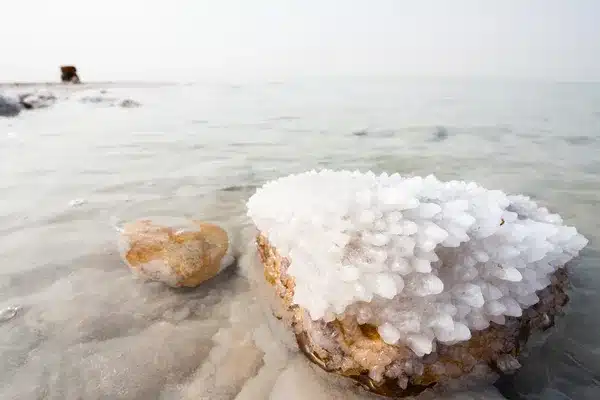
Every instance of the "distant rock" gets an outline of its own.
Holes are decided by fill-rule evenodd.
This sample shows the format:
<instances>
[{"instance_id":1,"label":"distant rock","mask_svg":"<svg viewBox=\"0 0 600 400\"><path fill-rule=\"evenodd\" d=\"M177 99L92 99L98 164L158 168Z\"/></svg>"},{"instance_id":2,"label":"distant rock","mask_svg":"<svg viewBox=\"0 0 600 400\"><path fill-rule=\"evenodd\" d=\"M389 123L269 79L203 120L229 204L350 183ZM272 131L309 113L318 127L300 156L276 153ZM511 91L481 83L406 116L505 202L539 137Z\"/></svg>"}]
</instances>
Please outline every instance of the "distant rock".
<instances>
[{"instance_id":1,"label":"distant rock","mask_svg":"<svg viewBox=\"0 0 600 400\"><path fill-rule=\"evenodd\" d=\"M119 102L119 106L125 108L136 108L141 106L141 103L138 102L134 100L128 99L126 99Z\"/></svg>"},{"instance_id":2,"label":"distant rock","mask_svg":"<svg viewBox=\"0 0 600 400\"><path fill-rule=\"evenodd\" d=\"M445 127L441 126L437 126L435 131L433 135L433 140L436 141L442 141L448 138L448 131Z\"/></svg>"},{"instance_id":3,"label":"distant rock","mask_svg":"<svg viewBox=\"0 0 600 400\"><path fill-rule=\"evenodd\" d=\"M44 108L48 107L52 105L56 102L57 98L53 93L47 90L41 90L34 93L28 93L19 95L19 101L23 108L28 109L35 109Z\"/></svg>"},{"instance_id":4,"label":"distant rock","mask_svg":"<svg viewBox=\"0 0 600 400\"><path fill-rule=\"evenodd\" d=\"M355 136L366 136L368 135L368 131L365 129L361 129L363 130L354 131L352 134Z\"/></svg>"},{"instance_id":5,"label":"distant rock","mask_svg":"<svg viewBox=\"0 0 600 400\"><path fill-rule=\"evenodd\" d=\"M205 281L210 279L232 264L234 260L230 240L226 231L217 225L204 222L181 219L170 219L162 222L155 219L144 219L125 224L120 230L119 245L121 256L134 273L145 279L162 282L173 287L195 287Z\"/></svg>"},{"instance_id":6,"label":"distant rock","mask_svg":"<svg viewBox=\"0 0 600 400\"><path fill-rule=\"evenodd\" d=\"M85 93L77 99L78 101L85 104L95 104L107 106L111 107L134 108L140 107L142 104L132 99L125 98L125 99L117 97L111 96L107 90L103 89L98 91Z\"/></svg>"},{"instance_id":7,"label":"distant rock","mask_svg":"<svg viewBox=\"0 0 600 400\"><path fill-rule=\"evenodd\" d=\"M77 73L77 70L75 66L62 66L60 67L61 73L61 81L64 83L73 83L77 84L80 83L80 79Z\"/></svg>"},{"instance_id":8,"label":"distant rock","mask_svg":"<svg viewBox=\"0 0 600 400\"><path fill-rule=\"evenodd\" d=\"M10 97L6 96L0 94L0 117L13 117L18 115L21 111L22 107L17 100Z\"/></svg>"}]
</instances>

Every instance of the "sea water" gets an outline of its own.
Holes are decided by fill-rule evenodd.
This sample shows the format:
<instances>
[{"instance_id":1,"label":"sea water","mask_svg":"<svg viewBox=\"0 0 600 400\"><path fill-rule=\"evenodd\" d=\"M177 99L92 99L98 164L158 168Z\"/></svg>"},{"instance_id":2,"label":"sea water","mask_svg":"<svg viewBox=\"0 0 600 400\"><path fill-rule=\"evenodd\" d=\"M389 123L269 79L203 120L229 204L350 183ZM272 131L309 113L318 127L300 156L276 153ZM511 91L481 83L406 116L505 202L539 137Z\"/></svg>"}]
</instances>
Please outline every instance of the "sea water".
<instances>
[{"instance_id":1,"label":"sea water","mask_svg":"<svg viewBox=\"0 0 600 400\"><path fill-rule=\"evenodd\" d=\"M530 343L528 355L520 372L494 386L468 390L465 399L592 399L600 395L600 217L600 84L446 79L313 79L274 82L221 82L186 84L106 84L43 87L58 96L55 103L44 109L24 110L19 116L0 120L0 399L293 399L370 398L362 392L334 384L281 342L247 271L258 267L252 257L243 258L238 266L193 290L177 290L135 279L117 255L115 222L153 215L195 218L217 222L235 233L236 248L243 253L252 238L243 204L259 184L282 175L321 167L396 172L407 175L435 174L440 179L471 179L489 188L532 195L591 240L571 271L571 300L565 314L547 334ZM35 87L2 86L0 91L8 95L39 90ZM138 108L121 108L116 100L131 99L141 104Z\"/></svg>"}]
</instances>

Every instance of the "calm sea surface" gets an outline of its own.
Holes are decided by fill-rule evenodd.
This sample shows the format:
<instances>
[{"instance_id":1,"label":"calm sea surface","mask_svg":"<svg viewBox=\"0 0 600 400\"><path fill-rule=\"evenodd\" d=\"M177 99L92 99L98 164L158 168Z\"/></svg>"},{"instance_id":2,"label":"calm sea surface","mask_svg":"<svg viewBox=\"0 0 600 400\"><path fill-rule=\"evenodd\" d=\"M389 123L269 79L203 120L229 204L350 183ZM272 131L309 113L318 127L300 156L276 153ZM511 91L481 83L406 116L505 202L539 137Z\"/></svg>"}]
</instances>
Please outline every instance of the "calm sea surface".
<instances>
[{"instance_id":1,"label":"calm sea surface","mask_svg":"<svg viewBox=\"0 0 600 400\"><path fill-rule=\"evenodd\" d=\"M534 343L521 371L499 387L504 396L513 399L598 399L600 388L600 84L568 84L506 81L416 80L313 80L251 84L127 85L82 86L75 88L49 87L60 99L50 108L22 112L17 118L0 118L0 311L11 306L20 307L13 318L0 322L0 399L262 399L317 399L322 390L293 388L300 381L316 386L327 384L313 377L302 360L281 356L282 350L265 350L269 342L258 344L265 326L258 317L248 322L248 315L260 315L257 297L242 268L232 269L200 288L182 292L135 280L116 253L114 221L154 215L185 216L217 221L236 233L247 225L243 205L256 186L278 176L319 167L357 169L423 175L434 173L441 179L471 179L491 188L530 195L564 217L591 241L573 268L571 300L567 313L541 343ZM100 87L108 90L102 96L134 99L143 106L129 109L79 101L83 92L96 93ZM25 92L33 89L3 87L4 92ZM250 238L240 234L237 239L240 250ZM339 391L323 398L349 398Z\"/></svg>"}]
</instances>

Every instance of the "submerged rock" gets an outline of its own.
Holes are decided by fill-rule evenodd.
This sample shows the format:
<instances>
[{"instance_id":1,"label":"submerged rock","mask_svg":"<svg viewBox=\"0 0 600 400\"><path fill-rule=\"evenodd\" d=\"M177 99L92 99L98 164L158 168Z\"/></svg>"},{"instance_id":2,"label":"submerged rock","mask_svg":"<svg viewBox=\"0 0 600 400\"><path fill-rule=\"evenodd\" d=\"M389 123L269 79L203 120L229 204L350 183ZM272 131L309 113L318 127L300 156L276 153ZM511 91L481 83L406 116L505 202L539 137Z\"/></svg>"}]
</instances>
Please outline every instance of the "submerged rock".
<instances>
[{"instance_id":1,"label":"submerged rock","mask_svg":"<svg viewBox=\"0 0 600 400\"><path fill-rule=\"evenodd\" d=\"M433 135L433 140L436 141L442 141L448 138L449 134L447 128L446 128L442 126L437 126Z\"/></svg>"},{"instance_id":2,"label":"submerged rock","mask_svg":"<svg viewBox=\"0 0 600 400\"><path fill-rule=\"evenodd\" d=\"M137 108L141 106L141 103L138 102L134 100L128 99L123 99L125 100L121 100L118 105L123 108Z\"/></svg>"},{"instance_id":3,"label":"submerged rock","mask_svg":"<svg viewBox=\"0 0 600 400\"><path fill-rule=\"evenodd\" d=\"M56 102L57 98L52 92L45 90L41 90L34 93L21 94L19 97L20 104L26 109L35 109L44 108L48 107L52 105Z\"/></svg>"},{"instance_id":4,"label":"submerged rock","mask_svg":"<svg viewBox=\"0 0 600 400\"><path fill-rule=\"evenodd\" d=\"M79 103L89 104L93 104L102 105L110 107L137 108L142 104L132 99L115 97L110 95L107 90L101 90L96 92L88 92L81 95L78 99Z\"/></svg>"},{"instance_id":5,"label":"submerged rock","mask_svg":"<svg viewBox=\"0 0 600 400\"><path fill-rule=\"evenodd\" d=\"M0 94L0 117L14 117L20 114L22 108L18 101L14 99L4 95Z\"/></svg>"},{"instance_id":6,"label":"submerged rock","mask_svg":"<svg viewBox=\"0 0 600 400\"><path fill-rule=\"evenodd\" d=\"M0 310L0 322L5 322L10 320L14 318L17 314L20 309L20 307L11 306L6 308L2 310Z\"/></svg>"},{"instance_id":7,"label":"submerged rock","mask_svg":"<svg viewBox=\"0 0 600 400\"><path fill-rule=\"evenodd\" d=\"M452 387L458 380L471 382L494 379L499 374L511 374L520 367L518 356L532 332L548 329L568 299L566 292L568 281L565 266L588 242L573 227L563 226L561 218L522 196L508 196L499 191L489 191L473 183L439 182L434 177L420 178L329 171L311 172L268 182L248 200L248 213L260 232L257 243L266 281L272 286L279 300L274 312L295 334L299 347L309 359L327 371L354 379L367 390L386 396L409 396L434 388Z\"/></svg>"},{"instance_id":8,"label":"submerged rock","mask_svg":"<svg viewBox=\"0 0 600 400\"><path fill-rule=\"evenodd\" d=\"M126 264L138 275L149 280L159 281L173 287L194 287L211 278L232 264L234 260L232 247L227 232L217 225L205 222L171 219L165 222L155 219L144 219L125 224L120 231L119 246L121 255Z\"/></svg>"}]
</instances>

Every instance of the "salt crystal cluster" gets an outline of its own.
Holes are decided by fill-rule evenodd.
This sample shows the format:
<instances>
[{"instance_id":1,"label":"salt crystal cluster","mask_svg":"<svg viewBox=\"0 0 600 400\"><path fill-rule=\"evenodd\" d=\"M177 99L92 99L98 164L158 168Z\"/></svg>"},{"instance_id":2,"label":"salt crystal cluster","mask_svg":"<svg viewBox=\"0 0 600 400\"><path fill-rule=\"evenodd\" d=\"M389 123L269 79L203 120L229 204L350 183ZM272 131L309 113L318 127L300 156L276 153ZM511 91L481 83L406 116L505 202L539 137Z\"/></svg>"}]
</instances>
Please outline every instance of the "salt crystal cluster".
<instances>
[{"instance_id":1,"label":"salt crystal cluster","mask_svg":"<svg viewBox=\"0 0 600 400\"><path fill-rule=\"evenodd\" d=\"M287 273L295 279L293 302L307 310L313 320L331 321L342 316L353 315L359 324L375 325L381 337L386 343L407 345L420 357L435 350L435 341L452 344L470 339L472 331L485 329L493 322L504 325L506 316L520 317L523 310L539 302L537 291L550 285L550 275L578 254L588 241L573 227L565 226L560 216L550 212L525 196L510 196L498 190L488 190L476 184L459 181L442 182L430 175L425 178L344 171L321 170L292 175L266 183L247 201L248 215L279 253L291 261Z\"/></svg>"}]
</instances>

